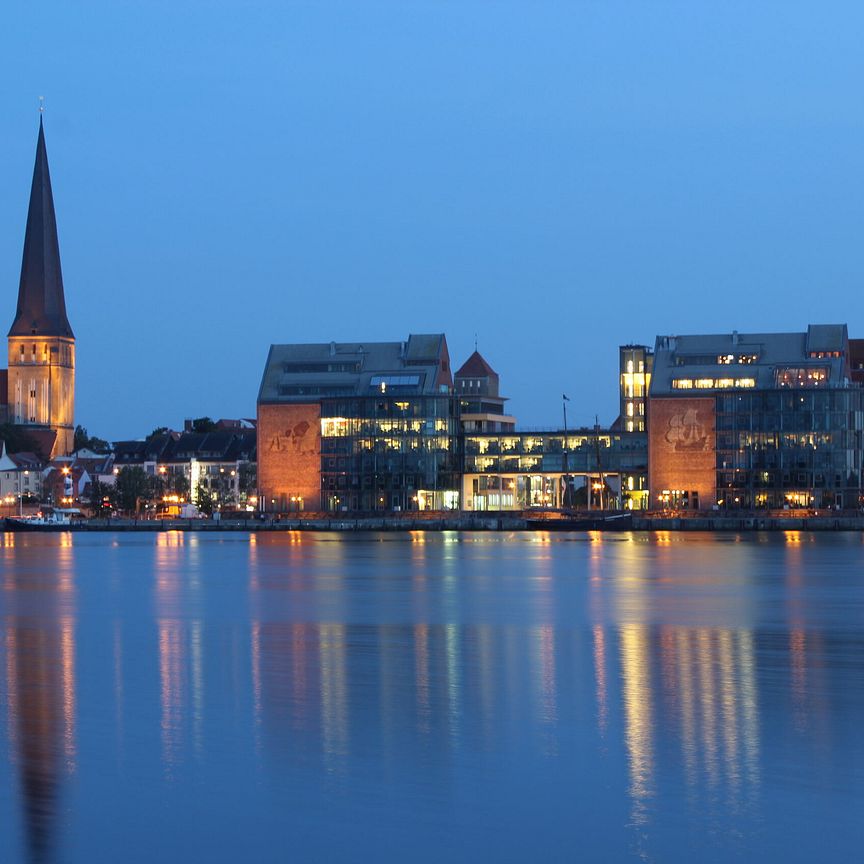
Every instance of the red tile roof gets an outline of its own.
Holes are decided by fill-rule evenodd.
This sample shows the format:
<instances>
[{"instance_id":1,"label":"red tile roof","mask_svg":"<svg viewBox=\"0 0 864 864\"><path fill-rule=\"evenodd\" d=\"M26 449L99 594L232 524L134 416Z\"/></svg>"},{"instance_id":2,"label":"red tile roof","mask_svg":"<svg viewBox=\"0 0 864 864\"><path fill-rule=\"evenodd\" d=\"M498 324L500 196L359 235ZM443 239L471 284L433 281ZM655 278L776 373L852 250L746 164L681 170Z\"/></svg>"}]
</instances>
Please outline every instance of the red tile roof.
<instances>
[{"instance_id":1,"label":"red tile roof","mask_svg":"<svg viewBox=\"0 0 864 864\"><path fill-rule=\"evenodd\" d=\"M457 372L455 377L483 377L498 378L497 374L476 349L469 358Z\"/></svg>"}]
</instances>

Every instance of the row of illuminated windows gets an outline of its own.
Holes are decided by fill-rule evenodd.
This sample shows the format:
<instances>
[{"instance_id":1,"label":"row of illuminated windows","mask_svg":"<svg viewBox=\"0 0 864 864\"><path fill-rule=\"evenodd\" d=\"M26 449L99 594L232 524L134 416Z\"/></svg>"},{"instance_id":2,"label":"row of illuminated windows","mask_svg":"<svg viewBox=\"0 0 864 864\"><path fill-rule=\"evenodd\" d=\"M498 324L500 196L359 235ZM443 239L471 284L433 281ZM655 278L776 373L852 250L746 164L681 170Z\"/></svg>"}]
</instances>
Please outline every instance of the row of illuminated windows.
<instances>
[{"instance_id":1,"label":"row of illuminated windows","mask_svg":"<svg viewBox=\"0 0 864 864\"><path fill-rule=\"evenodd\" d=\"M526 435L524 436L483 437L466 436L465 441L466 452L479 454L490 453L561 453L565 450L564 436L538 436ZM606 434L597 437L577 436L567 436L566 447L567 451L576 451L585 449L608 448L612 447L612 438ZM616 442L621 441L616 436Z\"/></svg>"},{"instance_id":2,"label":"row of illuminated windows","mask_svg":"<svg viewBox=\"0 0 864 864\"><path fill-rule=\"evenodd\" d=\"M677 355L675 359L675 365L679 366L696 365L732 365L736 364L745 365L750 365L755 364L758 360L758 354L754 353L729 353L718 355Z\"/></svg>"},{"instance_id":3,"label":"row of illuminated windows","mask_svg":"<svg viewBox=\"0 0 864 864\"><path fill-rule=\"evenodd\" d=\"M626 398L641 398L647 394L650 384L651 374L642 374L622 373L620 382L622 395Z\"/></svg>"},{"instance_id":4,"label":"row of illuminated windows","mask_svg":"<svg viewBox=\"0 0 864 864\"><path fill-rule=\"evenodd\" d=\"M828 367L780 367L775 372L775 383L778 388L806 388L827 386L829 374Z\"/></svg>"},{"instance_id":5,"label":"row of illuminated windows","mask_svg":"<svg viewBox=\"0 0 864 864\"><path fill-rule=\"evenodd\" d=\"M429 451L437 450L446 451L451 449L452 438L448 436L417 436L399 437L377 436L373 438L356 438L349 440L329 439L322 443L322 451L329 453L362 453L366 452L375 453L405 453L424 450Z\"/></svg>"},{"instance_id":6,"label":"row of illuminated windows","mask_svg":"<svg viewBox=\"0 0 864 864\"><path fill-rule=\"evenodd\" d=\"M63 365L70 365L73 360L73 346L69 344L51 345L44 343L40 346L35 343L31 344L29 352L23 342L19 346L19 363L33 363L49 363L49 361ZM57 355L53 359L50 355Z\"/></svg>"},{"instance_id":7,"label":"row of illuminated windows","mask_svg":"<svg viewBox=\"0 0 864 864\"><path fill-rule=\"evenodd\" d=\"M452 423L448 419L439 417L432 419L408 419L396 418L392 419L346 418L321 418L321 434L323 438L377 435L403 435L407 434L424 435L436 435L450 431Z\"/></svg>"},{"instance_id":8,"label":"row of illuminated windows","mask_svg":"<svg viewBox=\"0 0 864 864\"><path fill-rule=\"evenodd\" d=\"M752 388L756 386L756 382L754 378L700 378L696 379L686 378L680 378L672 380L672 388L679 390L702 389L721 389L736 388L741 389Z\"/></svg>"},{"instance_id":9,"label":"row of illuminated windows","mask_svg":"<svg viewBox=\"0 0 864 864\"><path fill-rule=\"evenodd\" d=\"M717 450L746 450L751 451L785 449L825 449L850 450L857 448L859 440L854 432L845 431L823 432L717 432Z\"/></svg>"}]
</instances>

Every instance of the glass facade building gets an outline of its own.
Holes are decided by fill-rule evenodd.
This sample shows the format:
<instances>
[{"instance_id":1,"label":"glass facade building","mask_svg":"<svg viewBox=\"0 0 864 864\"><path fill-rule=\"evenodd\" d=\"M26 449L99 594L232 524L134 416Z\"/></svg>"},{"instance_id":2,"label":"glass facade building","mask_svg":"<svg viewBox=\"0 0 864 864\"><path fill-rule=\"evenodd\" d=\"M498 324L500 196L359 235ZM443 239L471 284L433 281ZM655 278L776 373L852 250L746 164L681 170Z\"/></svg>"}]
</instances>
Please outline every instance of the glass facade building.
<instances>
[{"instance_id":1,"label":"glass facade building","mask_svg":"<svg viewBox=\"0 0 864 864\"><path fill-rule=\"evenodd\" d=\"M806 508L856 509L862 505L862 457L864 453L864 390L856 377L855 340L849 340L846 325L810 325L805 332L671 336L657 338L649 400L649 459L652 508L745 510Z\"/></svg>"},{"instance_id":2,"label":"glass facade building","mask_svg":"<svg viewBox=\"0 0 864 864\"><path fill-rule=\"evenodd\" d=\"M573 486L575 506L596 509L640 509L647 506L647 440L645 434L581 430L566 435L566 464L564 431L464 435L463 489L463 508L469 510L502 510L541 507L562 508L567 482Z\"/></svg>"},{"instance_id":3,"label":"glass facade building","mask_svg":"<svg viewBox=\"0 0 864 864\"><path fill-rule=\"evenodd\" d=\"M716 396L717 504L723 508L780 509L787 507L839 508L858 508L861 498L861 463L864 446L864 392L857 386L831 388L827 387L805 387L749 393L730 393Z\"/></svg>"},{"instance_id":4,"label":"glass facade building","mask_svg":"<svg viewBox=\"0 0 864 864\"><path fill-rule=\"evenodd\" d=\"M459 508L459 467L454 399L450 396L391 396L380 394L376 397L324 400L321 407L321 480L323 509L330 511L413 510L446 510Z\"/></svg>"}]
</instances>

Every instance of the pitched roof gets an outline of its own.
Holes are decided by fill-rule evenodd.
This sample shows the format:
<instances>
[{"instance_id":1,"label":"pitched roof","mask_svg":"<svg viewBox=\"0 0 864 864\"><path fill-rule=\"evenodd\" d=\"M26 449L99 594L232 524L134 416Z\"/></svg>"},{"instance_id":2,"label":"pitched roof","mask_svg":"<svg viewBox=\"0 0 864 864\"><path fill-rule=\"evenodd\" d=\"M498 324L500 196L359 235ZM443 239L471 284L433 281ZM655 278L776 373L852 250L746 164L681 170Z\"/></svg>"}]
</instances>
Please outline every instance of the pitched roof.
<instances>
[{"instance_id":1,"label":"pitched roof","mask_svg":"<svg viewBox=\"0 0 864 864\"><path fill-rule=\"evenodd\" d=\"M54 206L43 126L40 118L40 123L26 228L16 315L8 336L60 336L74 338L66 311Z\"/></svg>"},{"instance_id":2,"label":"pitched roof","mask_svg":"<svg viewBox=\"0 0 864 864\"><path fill-rule=\"evenodd\" d=\"M271 346L258 397L258 403L307 402L342 396L375 396L383 385L388 391L411 395L432 394L446 392L450 385L449 356L444 334L412 334L406 343L400 342L285 344Z\"/></svg>"},{"instance_id":3,"label":"pitched roof","mask_svg":"<svg viewBox=\"0 0 864 864\"><path fill-rule=\"evenodd\" d=\"M50 459L53 453L57 438L57 430L48 428L27 427L18 427L24 429L27 435L36 446L36 451L39 456L46 460Z\"/></svg>"},{"instance_id":4,"label":"pitched roof","mask_svg":"<svg viewBox=\"0 0 864 864\"><path fill-rule=\"evenodd\" d=\"M481 354L476 349L469 358L455 374L455 378L468 377L493 377L497 379L498 375Z\"/></svg>"},{"instance_id":5,"label":"pitched roof","mask_svg":"<svg viewBox=\"0 0 864 864\"><path fill-rule=\"evenodd\" d=\"M774 389L777 368L787 364L796 368L821 367L827 369L827 386L842 386L846 374L847 325L811 325L806 332L769 333L740 333L658 336L656 341L650 396L699 396L698 389L676 388L675 379L711 380L721 378L735 380L739 378L753 379L749 387L760 389ZM840 357L813 358L810 353L818 351L840 353ZM714 391L708 386L704 395L711 395ZM721 365L719 358L725 358Z\"/></svg>"}]
</instances>

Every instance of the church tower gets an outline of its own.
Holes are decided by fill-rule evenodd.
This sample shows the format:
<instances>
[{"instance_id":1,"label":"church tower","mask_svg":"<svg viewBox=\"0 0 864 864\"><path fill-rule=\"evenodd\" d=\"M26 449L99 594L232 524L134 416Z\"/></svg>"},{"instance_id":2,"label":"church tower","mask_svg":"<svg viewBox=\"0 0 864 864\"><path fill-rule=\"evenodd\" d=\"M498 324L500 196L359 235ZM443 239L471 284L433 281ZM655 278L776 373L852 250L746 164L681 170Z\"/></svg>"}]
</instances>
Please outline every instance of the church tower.
<instances>
[{"instance_id":1,"label":"church tower","mask_svg":"<svg viewBox=\"0 0 864 864\"><path fill-rule=\"evenodd\" d=\"M57 433L48 457L72 453L74 434L75 341L66 311L54 206L43 127L41 117L29 204L16 315L8 336L8 411L12 423Z\"/></svg>"}]
</instances>

